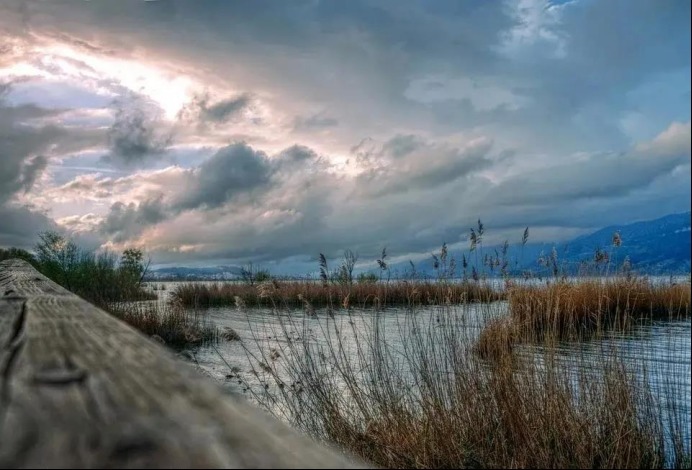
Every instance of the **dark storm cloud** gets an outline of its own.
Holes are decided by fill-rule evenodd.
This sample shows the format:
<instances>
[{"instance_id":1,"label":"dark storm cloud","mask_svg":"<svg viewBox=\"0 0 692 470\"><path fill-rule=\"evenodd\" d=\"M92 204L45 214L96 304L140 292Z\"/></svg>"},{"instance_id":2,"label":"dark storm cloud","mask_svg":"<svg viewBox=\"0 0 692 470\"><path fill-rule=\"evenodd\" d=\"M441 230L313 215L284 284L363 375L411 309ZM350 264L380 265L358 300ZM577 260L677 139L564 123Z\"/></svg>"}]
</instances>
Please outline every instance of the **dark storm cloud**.
<instances>
[{"instance_id":1,"label":"dark storm cloud","mask_svg":"<svg viewBox=\"0 0 692 470\"><path fill-rule=\"evenodd\" d=\"M36 155L36 156L29 158L22 167L19 182L21 183L21 187L26 193L30 190L36 180L45 169L48 163L48 159L42 155Z\"/></svg>"},{"instance_id":2,"label":"dark storm cloud","mask_svg":"<svg viewBox=\"0 0 692 470\"><path fill-rule=\"evenodd\" d=\"M205 102L202 108L202 119L218 122L226 121L230 117L240 112L250 104L251 98L247 93L234 98L228 99L209 104Z\"/></svg>"},{"instance_id":3,"label":"dark storm cloud","mask_svg":"<svg viewBox=\"0 0 692 470\"><path fill-rule=\"evenodd\" d=\"M142 201L138 204L133 203L127 204L117 202L112 205L106 218L99 224L98 228L101 233L109 236L114 241L118 243L126 241L135 237L148 227L156 224L168 218L161 198L157 198Z\"/></svg>"},{"instance_id":4,"label":"dark storm cloud","mask_svg":"<svg viewBox=\"0 0 692 470\"><path fill-rule=\"evenodd\" d=\"M312 149L303 145L294 145L278 153L279 154L270 162L275 168L275 173L280 177L284 177L291 178L295 176L295 172L310 166L314 170L318 167L321 162L320 156Z\"/></svg>"},{"instance_id":5,"label":"dark storm cloud","mask_svg":"<svg viewBox=\"0 0 692 470\"><path fill-rule=\"evenodd\" d=\"M478 139L461 148L427 142L416 135L397 136L379 146L368 140L362 142L351 150L357 159L369 169L358 176L356 184L360 192L373 196L384 196L412 190L435 190L440 186L471 175L481 170L492 167L492 161L487 157L494 143L488 139Z\"/></svg>"},{"instance_id":6,"label":"dark storm cloud","mask_svg":"<svg viewBox=\"0 0 692 470\"><path fill-rule=\"evenodd\" d=\"M243 112L251 107L253 100L252 94L247 93L243 93L233 97L213 101L207 92L195 96L180 112L178 117L184 122L189 122L196 123L202 127L207 124L218 124L230 121L241 116Z\"/></svg>"},{"instance_id":7,"label":"dark storm cloud","mask_svg":"<svg viewBox=\"0 0 692 470\"><path fill-rule=\"evenodd\" d=\"M115 113L115 119L108 132L109 155L105 156L107 160L116 164L122 164L126 166L138 165L149 159L155 158L164 153L173 140L172 131L162 121L160 110L151 104L136 98L130 102L119 103Z\"/></svg>"},{"instance_id":8,"label":"dark storm cloud","mask_svg":"<svg viewBox=\"0 0 692 470\"><path fill-rule=\"evenodd\" d=\"M45 109L32 105L13 106L4 101L0 95L0 221L0 245L13 245L26 247L27 241L33 239L37 232L54 226L53 222L44 214L33 208L22 206L12 201L17 194L29 192L48 166L48 153L77 151L92 146L101 139L102 135L82 129L69 129L54 125L37 123L32 120L55 116L58 111ZM9 85L5 85L5 95L9 89Z\"/></svg>"},{"instance_id":9,"label":"dark storm cloud","mask_svg":"<svg viewBox=\"0 0 692 470\"><path fill-rule=\"evenodd\" d=\"M43 231L56 228L55 222L40 211L32 210L31 208L14 204L0 204L0 239L0 247L5 246L12 246L27 249L32 248L33 242L37 234Z\"/></svg>"},{"instance_id":10,"label":"dark storm cloud","mask_svg":"<svg viewBox=\"0 0 692 470\"><path fill-rule=\"evenodd\" d=\"M0 166L0 204L6 201L19 191L29 191L36 180L46 168L47 160L45 153L49 151L65 151L76 150L92 145L98 136L78 130L74 131L53 125L34 125L26 121L31 119L55 115L55 111L41 109L35 106L10 106L0 100L0 158L2 162Z\"/></svg>"},{"instance_id":11,"label":"dark storm cloud","mask_svg":"<svg viewBox=\"0 0 692 470\"><path fill-rule=\"evenodd\" d=\"M27 247L27 242L38 232L51 226L51 221L43 214L31 209L11 202L12 198L20 192L28 192L45 169L48 160L42 154L54 140L63 136L63 131L54 127L34 127L22 125L17 116L26 116L25 111L6 106L0 100L0 222L0 247L9 245ZM36 116L42 114L36 109L32 109L31 115Z\"/></svg>"},{"instance_id":12,"label":"dark storm cloud","mask_svg":"<svg viewBox=\"0 0 692 470\"><path fill-rule=\"evenodd\" d=\"M210 158L189 173L190 187L185 193L181 193L179 201L175 204L176 208L183 210L199 208L216 208L223 205L238 195L247 193L253 190L261 188L269 183L272 171L267 155L243 143L236 143L220 149Z\"/></svg>"},{"instance_id":13,"label":"dark storm cloud","mask_svg":"<svg viewBox=\"0 0 692 470\"><path fill-rule=\"evenodd\" d=\"M493 199L501 204L520 205L543 203L548 200L555 204L581 199L624 196L644 188L661 175L667 174L679 165L689 160L689 155L663 159L649 158L630 158L625 155L597 155L584 162L565 165L561 167L537 170L529 175L521 175L502 183ZM623 167L627 167L627 171L622 171Z\"/></svg>"}]
</instances>

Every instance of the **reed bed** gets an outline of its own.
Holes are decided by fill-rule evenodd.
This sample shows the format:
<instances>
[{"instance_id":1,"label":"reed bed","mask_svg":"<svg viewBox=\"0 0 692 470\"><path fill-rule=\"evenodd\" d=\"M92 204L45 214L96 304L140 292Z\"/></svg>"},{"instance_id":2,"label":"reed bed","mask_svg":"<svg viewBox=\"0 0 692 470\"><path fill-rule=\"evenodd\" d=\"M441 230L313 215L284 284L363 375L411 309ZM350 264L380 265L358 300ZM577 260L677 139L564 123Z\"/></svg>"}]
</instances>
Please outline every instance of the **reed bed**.
<instances>
[{"instance_id":1,"label":"reed bed","mask_svg":"<svg viewBox=\"0 0 692 470\"><path fill-rule=\"evenodd\" d=\"M292 281L274 281L254 285L235 283L188 283L178 286L173 293L173 298L185 306L201 308L236 305L238 301L249 307L257 306L272 307L279 305L285 307L302 307L308 304L316 308L350 306L361 308L377 308L422 305L442 305L461 304L469 302L490 302L504 298L504 294L499 290L493 288L489 283L472 281L459 282L402 281L343 284L324 284L316 282Z\"/></svg>"},{"instance_id":2,"label":"reed bed","mask_svg":"<svg viewBox=\"0 0 692 470\"><path fill-rule=\"evenodd\" d=\"M186 347L212 343L222 339L235 339L218 331L216 327L209 323L198 313L185 309L181 305L173 303L145 302L123 302L111 304L107 307L107 311L140 331L165 345L178 350Z\"/></svg>"},{"instance_id":3,"label":"reed bed","mask_svg":"<svg viewBox=\"0 0 692 470\"><path fill-rule=\"evenodd\" d=\"M349 313L315 318L282 316L278 347L257 336L256 347L247 351L261 385L252 395L263 407L315 438L339 446L376 465L391 468L690 468L689 421L665 419L665 407L655 398L643 367L609 349L594 357L565 362L553 344L545 343L531 355L517 355L512 342L496 343L496 361L487 362L470 352L476 339L469 321L472 306L439 307L437 315L421 316L411 310L397 327L385 327L382 314ZM667 381L665 393L673 398L687 395L684 386ZM322 340L295 341L296 330L304 337L318 329ZM494 321L489 312L484 322Z\"/></svg>"},{"instance_id":4,"label":"reed bed","mask_svg":"<svg viewBox=\"0 0 692 470\"><path fill-rule=\"evenodd\" d=\"M613 330L626 331L639 324L653 320L673 320L690 318L690 285L683 283L655 283L645 279L613 277L599 280L581 279L573 281L559 281L546 285L515 285L507 289L509 316L491 321L482 332L475 346L475 351L486 359L496 358L506 349L510 349L518 342L532 343L587 340L598 337Z\"/></svg>"},{"instance_id":5,"label":"reed bed","mask_svg":"<svg viewBox=\"0 0 692 470\"><path fill-rule=\"evenodd\" d=\"M579 280L575 282L558 282L539 287L523 285L510 289L508 296L511 321L515 324L518 330L541 337L547 334L560 339L568 339L613 328L625 329L642 320L666 320L690 317L690 286L686 284L664 283L654 283L645 279L623 279L613 278L602 280Z\"/></svg>"}]
</instances>

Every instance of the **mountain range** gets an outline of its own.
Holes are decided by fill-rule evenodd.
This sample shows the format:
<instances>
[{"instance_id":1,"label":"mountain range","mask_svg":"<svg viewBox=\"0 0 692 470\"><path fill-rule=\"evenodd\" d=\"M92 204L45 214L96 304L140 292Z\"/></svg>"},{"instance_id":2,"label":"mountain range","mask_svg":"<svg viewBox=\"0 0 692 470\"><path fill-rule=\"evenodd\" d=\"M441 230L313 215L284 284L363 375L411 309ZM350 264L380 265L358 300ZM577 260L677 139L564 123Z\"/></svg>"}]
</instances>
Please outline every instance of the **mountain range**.
<instances>
[{"instance_id":1,"label":"mountain range","mask_svg":"<svg viewBox=\"0 0 692 470\"><path fill-rule=\"evenodd\" d=\"M563 254L568 260L576 262L585 259L593 258L594 251L599 248L603 249L613 247L613 234L618 233L622 244L614 251L617 255L617 261L622 261L628 256L633 268L640 272L651 274L676 274L689 273L691 252L690 247L690 212L676 214L671 214L658 219L634 223L626 225L606 227L591 234L579 237L566 244Z\"/></svg>"},{"instance_id":2,"label":"mountain range","mask_svg":"<svg viewBox=\"0 0 692 470\"><path fill-rule=\"evenodd\" d=\"M642 221L629 224L608 226L586 235L558 243L527 243L524 247L510 246L507 251L508 271L512 274L518 274L526 270L537 271L544 269L537 261L541 258L550 257L554 250L562 270L576 271L581 262L594 260L595 253L599 250L607 253L613 266L621 266L626 258L634 271L641 274L661 275L690 273L691 244L690 239L691 216L689 212L670 214L654 220ZM169 267L152 270L149 275L149 279L236 279L240 277L241 266L211 266L207 267ZM461 260L463 255L467 256L469 273L478 259L477 270L482 271L482 258L466 251L450 251L449 258L455 257L457 265L457 275L462 271ZM432 258L414 263L417 274L434 278L436 274ZM399 263L389 267L397 276L411 271L410 263ZM483 247L483 252L492 257L503 251L501 246ZM619 234L620 246L613 246L613 235Z\"/></svg>"},{"instance_id":3,"label":"mountain range","mask_svg":"<svg viewBox=\"0 0 692 470\"><path fill-rule=\"evenodd\" d=\"M539 259L547 260L552 256L556 256L560 272L568 274L578 274L583 263L594 264L597 253L606 254L609 259L610 271L621 268L626 259L634 273L654 275L689 274L691 253L690 230L691 213L689 212L670 214L657 219L637 222L629 224L607 226L592 233L557 243L527 243L523 248L515 245L508 247L506 259L510 260L508 267L509 273L516 275L526 271L546 274L550 273L550 267L540 265ZM433 269L432 258L415 264L417 273L434 277L437 273ZM454 252L449 254L456 256L457 262L465 253L469 263L469 273L477 260L476 253L464 252ZM493 257L502 253L502 246L483 247L483 253ZM480 271L488 272L488 268L483 268L483 263L480 259L476 268ZM615 246L614 240L615 233L619 239L619 246ZM405 269L411 266L396 266Z\"/></svg>"}]
</instances>

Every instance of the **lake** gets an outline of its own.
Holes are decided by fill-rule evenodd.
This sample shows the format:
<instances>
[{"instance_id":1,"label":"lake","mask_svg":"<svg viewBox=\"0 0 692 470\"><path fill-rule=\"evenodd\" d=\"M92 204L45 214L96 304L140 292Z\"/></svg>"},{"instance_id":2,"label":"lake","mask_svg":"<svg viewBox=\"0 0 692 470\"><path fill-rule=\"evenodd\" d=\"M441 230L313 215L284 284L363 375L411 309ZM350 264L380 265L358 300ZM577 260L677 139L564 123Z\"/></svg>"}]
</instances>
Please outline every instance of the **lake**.
<instances>
[{"instance_id":1,"label":"lake","mask_svg":"<svg viewBox=\"0 0 692 470\"><path fill-rule=\"evenodd\" d=\"M273 405L265 397L278 392L276 381L262 367L271 367L279 377L286 376L287 384L290 379L277 357L284 356L290 344L312 345L328 354L330 344L339 341L340 350L355 356L360 353L356 336L378 329L378 341L387 342L388 350L403 357L407 351L406 342L412 327L433 331L454 330L470 354L475 339L488 321L507 314L507 302L446 307L422 307L413 312L403 309L389 309L379 312L371 310L339 310L329 313L325 310L318 310L316 315L308 315L301 310L239 309L234 307L209 309L202 312L204 319L221 329L232 328L240 337L240 341L223 341L215 345L202 346L190 352L203 372L220 383L231 393L244 395L253 400L262 401L265 407ZM626 332L612 332L601 339L577 343L564 342L557 346L557 358L564 370L574 374L575 380L592 366L597 370L604 359L617 355L640 380L647 382L660 409L664 427L677 421L684 432L683 439L688 450L690 445L691 357L691 320L643 322ZM517 356L540 362L543 358L541 347L521 346ZM176 283L167 283L166 290L159 292L162 302L172 292ZM442 374L449 372L437 370Z\"/></svg>"}]
</instances>

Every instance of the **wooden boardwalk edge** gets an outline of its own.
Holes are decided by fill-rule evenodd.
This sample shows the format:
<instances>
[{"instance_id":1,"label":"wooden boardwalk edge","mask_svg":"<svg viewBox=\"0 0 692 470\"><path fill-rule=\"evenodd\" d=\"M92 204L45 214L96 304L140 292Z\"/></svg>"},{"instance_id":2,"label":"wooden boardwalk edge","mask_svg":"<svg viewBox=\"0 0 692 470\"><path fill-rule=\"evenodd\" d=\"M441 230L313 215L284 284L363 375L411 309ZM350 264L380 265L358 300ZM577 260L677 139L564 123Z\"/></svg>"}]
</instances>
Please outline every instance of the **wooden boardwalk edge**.
<instances>
[{"instance_id":1,"label":"wooden boardwalk edge","mask_svg":"<svg viewBox=\"0 0 692 470\"><path fill-rule=\"evenodd\" d=\"M177 468L364 468L361 463L335 450L310 440L246 402L224 393L220 386L176 358L171 352L119 320L66 290L39 273L27 262L20 260L0 261L0 468L50 467L55 468L120 468L124 467Z\"/></svg>"}]
</instances>

